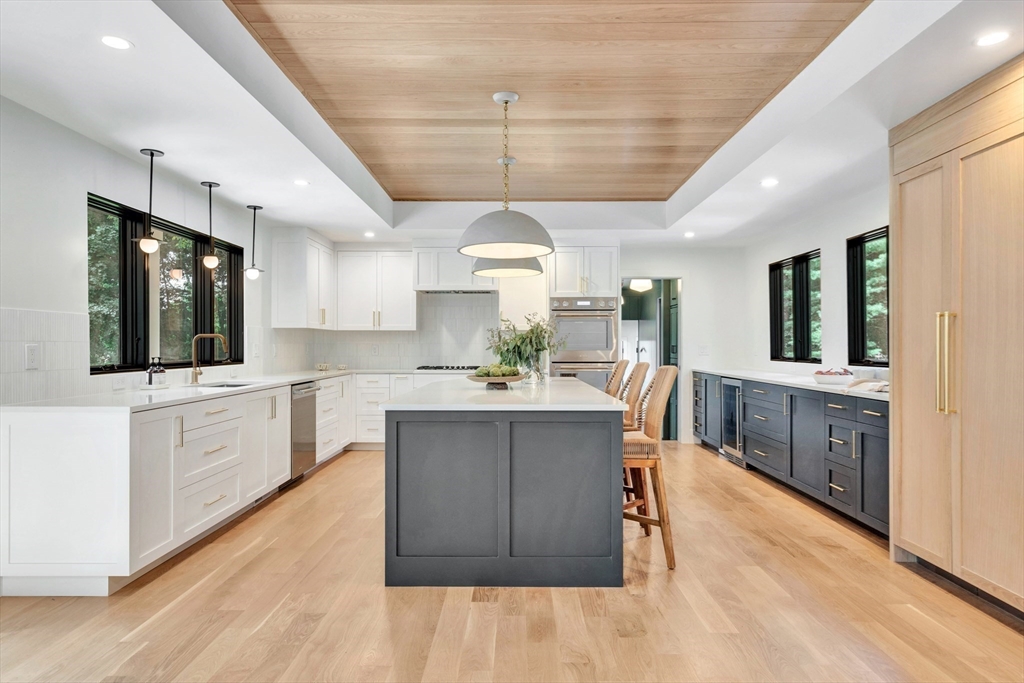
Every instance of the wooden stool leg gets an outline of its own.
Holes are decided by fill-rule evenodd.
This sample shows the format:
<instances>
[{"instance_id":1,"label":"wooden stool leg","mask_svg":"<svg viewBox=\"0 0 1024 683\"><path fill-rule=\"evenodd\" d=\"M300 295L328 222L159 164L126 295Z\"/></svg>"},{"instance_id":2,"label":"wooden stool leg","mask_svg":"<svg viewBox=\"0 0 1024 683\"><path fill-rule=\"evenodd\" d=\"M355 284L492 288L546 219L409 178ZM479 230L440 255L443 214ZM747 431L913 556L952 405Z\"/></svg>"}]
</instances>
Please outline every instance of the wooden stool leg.
<instances>
[{"instance_id":1,"label":"wooden stool leg","mask_svg":"<svg viewBox=\"0 0 1024 683\"><path fill-rule=\"evenodd\" d=\"M633 484L637 492L637 497L643 500L643 504L637 507L637 514L645 516L650 516L653 509L650 503L650 492L647 485L646 468L633 468L632 473ZM646 536L650 536L652 532L650 524L641 523L641 526Z\"/></svg>"},{"instance_id":2,"label":"wooden stool leg","mask_svg":"<svg viewBox=\"0 0 1024 683\"><path fill-rule=\"evenodd\" d=\"M667 495L660 462L656 462L652 467L652 480L660 524L667 565L670 570L675 568L674 548L670 524Z\"/></svg>"}]
</instances>

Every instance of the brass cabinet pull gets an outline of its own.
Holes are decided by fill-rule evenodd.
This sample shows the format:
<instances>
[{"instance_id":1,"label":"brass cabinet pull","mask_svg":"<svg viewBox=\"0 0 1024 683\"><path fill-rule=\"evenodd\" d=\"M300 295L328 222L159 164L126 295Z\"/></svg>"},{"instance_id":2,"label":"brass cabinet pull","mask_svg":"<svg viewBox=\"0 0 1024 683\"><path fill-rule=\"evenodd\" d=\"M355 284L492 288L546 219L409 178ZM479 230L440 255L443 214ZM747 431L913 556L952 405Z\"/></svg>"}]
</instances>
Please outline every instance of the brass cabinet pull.
<instances>
[{"instance_id":1,"label":"brass cabinet pull","mask_svg":"<svg viewBox=\"0 0 1024 683\"><path fill-rule=\"evenodd\" d=\"M788 414L787 409L788 397L788 393L784 393L783 396L783 416L786 416Z\"/></svg>"},{"instance_id":2,"label":"brass cabinet pull","mask_svg":"<svg viewBox=\"0 0 1024 683\"><path fill-rule=\"evenodd\" d=\"M848 490L847 489L836 484L830 482L829 485L830 488L837 490L841 492L845 492Z\"/></svg>"},{"instance_id":3,"label":"brass cabinet pull","mask_svg":"<svg viewBox=\"0 0 1024 683\"><path fill-rule=\"evenodd\" d=\"M323 408L322 412L329 412L334 410L334 408L333 407Z\"/></svg>"},{"instance_id":4,"label":"brass cabinet pull","mask_svg":"<svg viewBox=\"0 0 1024 683\"><path fill-rule=\"evenodd\" d=\"M329 439L327 440L322 442L324 446L334 441L334 439Z\"/></svg>"},{"instance_id":5,"label":"brass cabinet pull","mask_svg":"<svg viewBox=\"0 0 1024 683\"><path fill-rule=\"evenodd\" d=\"M755 393L764 394L768 394L769 392L764 390L756 389L751 390Z\"/></svg>"},{"instance_id":6,"label":"brass cabinet pull","mask_svg":"<svg viewBox=\"0 0 1024 683\"><path fill-rule=\"evenodd\" d=\"M852 438L852 458L856 460L857 456L856 439L857 434L856 430L851 432Z\"/></svg>"},{"instance_id":7,"label":"brass cabinet pull","mask_svg":"<svg viewBox=\"0 0 1024 683\"><path fill-rule=\"evenodd\" d=\"M228 411L229 410L228 406L216 409L204 411L206 415L212 415Z\"/></svg>"},{"instance_id":8,"label":"brass cabinet pull","mask_svg":"<svg viewBox=\"0 0 1024 683\"><path fill-rule=\"evenodd\" d=\"M214 453L227 448L227 444L223 444L211 449L204 450L204 455L206 455Z\"/></svg>"},{"instance_id":9,"label":"brass cabinet pull","mask_svg":"<svg viewBox=\"0 0 1024 683\"><path fill-rule=\"evenodd\" d=\"M715 398L719 398L720 396L720 380L716 380L715 384L716 390L715 394Z\"/></svg>"},{"instance_id":10,"label":"brass cabinet pull","mask_svg":"<svg viewBox=\"0 0 1024 683\"><path fill-rule=\"evenodd\" d=\"M177 422L177 430L176 438L177 436L177 441L176 445L179 447L183 447L184 443L183 434L183 416L178 416L174 417Z\"/></svg>"},{"instance_id":11,"label":"brass cabinet pull","mask_svg":"<svg viewBox=\"0 0 1024 683\"><path fill-rule=\"evenodd\" d=\"M846 441L831 437L829 437L829 441L837 444L844 445L847 443Z\"/></svg>"},{"instance_id":12,"label":"brass cabinet pull","mask_svg":"<svg viewBox=\"0 0 1024 683\"><path fill-rule=\"evenodd\" d=\"M381 402L379 401L367 400L366 403L371 404L378 404Z\"/></svg>"},{"instance_id":13,"label":"brass cabinet pull","mask_svg":"<svg viewBox=\"0 0 1024 683\"><path fill-rule=\"evenodd\" d=\"M952 414L958 412L951 407L950 394L950 319L957 315L952 312L946 312L944 315L944 333L943 356L944 360L943 383L944 395L943 400L944 410L946 414Z\"/></svg>"},{"instance_id":14,"label":"brass cabinet pull","mask_svg":"<svg viewBox=\"0 0 1024 683\"><path fill-rule=\"evenodd\" d=\"M945 408L942 401L943 394L942 389L942 348L941 329L943 316L943 312L936 312L935 333L935 352L936 360L935 379L936 413L945 413Z\"/></svg>"},{"instance_id":15,"label":"brass cabinet pull","mask_svg":"<svg viewBox=\"0 0 1024 683\"><path fill-rule=\"evenodd\" d=\"M884 414L875 411L864 409L866 410L862 410L863 413L867 415L878 417L884 417Z\"/></svg>"},{"instance_id":16,"label":"brass cabinet pull","mask_svg":"<svg viewBox=\"0 0 1024 683\"><path fill-rule=\"evenodd\" d=\"M753 452L758 455L764 457L769 457L769 455L768 454L754 448Z\"/></svg>"},{"instance_id":17,"label":"brass cabinet pull","mask_svg":"<svg viewBox=\"0 0 1024 683\"><path fill-rule=\"evenodd\" d=\"M213 500L208 502L203 503L204 507L213 505L214 504L225 498L226 498L227 494L223 493L222 494Z\"/></svg>"},{"instance_id":18,"label":"brass cabinet pull","mask_svg":"<svg viewBox=\"0 0 1024 683\"><path fill-rule=\"evenodd\" d=\"M827 407L836 409L840 409L844 410L848 408L844 405L829 403L828 402Z\"/></svg>"},{"instance_id":19,"label":"brass cabinet pull","mask_svg":"<svg viewBox=\"0 0 1024 683\"><path fill-rule=\"evenodd\" d=\"M701 399L702 398L696 397L694 398L695 402L700 402L703 400Z\"/></svg>"},{"instance_id":20,"label":"brass cabinet pull","mask_svg":"<svg viewBox=\"0 0 1024 683\"><path fill-rule=\"evenodd\" d=\"M379 380L365 380L367 384L379 384Z\"/></svg>"},{"instance_id":21,"label":"brass cabinet pull","mask_svg":"<svg viewBox=\"0 0 1024 683\"><path fill-rule=\"evenodd\" d=\"M694 425L695 429L700 429L702 426L702 424L698 422L695 422Z\"/></svg>"},{"instance_id":22,"label":"brass cabinet pull","mask_svg":"<svg viewBox=\"0 0 1024 683\"><path fill-rule=\"evenodd\" d=\"M379 431L379 428L367 428L367 431Z\"/></svg>"},{"instance_id":23,"label":"brass cabinet pull","mask_svg":"<svg viewBox=\"0 0 1024 683\"><path fill-rule=\"evenodd\" d=\"M766 417L765 417L755 414L753 417L756 419L763 421L767 421L770 419Z\"/></svg>"}]
</instances>

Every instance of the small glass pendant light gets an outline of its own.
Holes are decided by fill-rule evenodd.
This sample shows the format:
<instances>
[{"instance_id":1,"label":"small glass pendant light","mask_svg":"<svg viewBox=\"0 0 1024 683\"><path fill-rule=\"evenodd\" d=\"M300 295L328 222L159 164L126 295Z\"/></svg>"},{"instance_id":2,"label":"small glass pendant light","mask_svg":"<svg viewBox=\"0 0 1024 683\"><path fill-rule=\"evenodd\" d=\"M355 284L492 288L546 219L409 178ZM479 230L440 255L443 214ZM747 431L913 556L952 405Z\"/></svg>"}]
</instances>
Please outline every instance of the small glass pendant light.
<instances>
[{"instance_id":1,"label":"small glass pendant light","mask_svg":"<svg viewBox=\"0 0 1024 683\"><path fill-rule=\"evenodd\" d=\"M253 205L248 205L247 208L253 210L253 227L252 250L252 262L250 267L244 269L245 276L250 280L256 280L259 276L264 271L256 267L255 258L256 223L256 213L258 210L262 210L263 206Z\"/></svg>"},{"instance_id":2,"label":"small glass pendant light","mask_svg":"<svg viewBox=\"0 0 1024 683\"><path fill-rule=\"evenodd\" d=\"M212 219L212 189L220 186L219 183L208 181L202 181L201 185L208 188L209 198L209 230L210 234L209 251L201 257L202 265L211 270L215 269L219 264L219 258L216 254L213 234Z\"/></svg>"},{"instance_id":3,"label":"small glass pendant light","mask_svg":"<svg viewBox=\"0 0 1024 683\"><path fill-rule=\"evenodd\" d=\"M138 242L141 250L147 254L151 254L158 251L162 241L153 233L151 223L152 211L153 189L154 158L164 156L163 152L155 149L145 148L139 151L142 154L150 157L149 190L149 209L145 217L144 237L132 240Z\"/></svg>"}]
</instances>

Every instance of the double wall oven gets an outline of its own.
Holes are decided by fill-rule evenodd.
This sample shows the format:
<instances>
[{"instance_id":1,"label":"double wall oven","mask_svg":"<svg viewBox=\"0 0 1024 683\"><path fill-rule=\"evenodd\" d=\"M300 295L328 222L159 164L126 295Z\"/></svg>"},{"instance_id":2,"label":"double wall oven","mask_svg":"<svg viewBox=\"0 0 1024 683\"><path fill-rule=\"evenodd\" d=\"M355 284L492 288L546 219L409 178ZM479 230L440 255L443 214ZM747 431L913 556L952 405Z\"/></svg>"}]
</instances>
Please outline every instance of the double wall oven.
<instances>
[{"instance_id":1,"label":"double wall oven","mask_svg":"<svg viewBox=\"0 0 1024 683\"><path fill-rule=\"evenodd\" d=\"M566 342L564 347L550 358L550 372L552 377L575 377L603 391L615 363L619 358L619 320L618 299L611 297L588 297L584 298L551 298L551 317L558 329L558 337Z\"/></svg>"}]
</instances>

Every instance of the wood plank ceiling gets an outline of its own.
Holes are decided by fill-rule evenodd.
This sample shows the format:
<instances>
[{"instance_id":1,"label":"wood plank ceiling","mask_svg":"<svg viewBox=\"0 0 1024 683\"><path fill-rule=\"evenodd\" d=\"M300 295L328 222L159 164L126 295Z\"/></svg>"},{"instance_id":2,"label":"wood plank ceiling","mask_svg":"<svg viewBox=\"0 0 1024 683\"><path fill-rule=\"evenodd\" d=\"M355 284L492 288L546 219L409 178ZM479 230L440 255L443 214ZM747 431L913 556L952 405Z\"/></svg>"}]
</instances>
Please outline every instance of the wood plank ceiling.
<instances>
[{"instance_id":1,"label":"wood plank ceiling","mask_svg":"<svg viewBox=\"0 0 1024 683\"><path fill-rule=\"evenodd\" d=\"M515 90L522 99L510 108L510 153L519 161L511 170L511 200L664 200L827 45L868 3L864 0L634 2L630 0L360 0L224 0L395 200L492 200L501 199L501 108L490 99L494 91Z\"/></svg>"}]
</instances>

